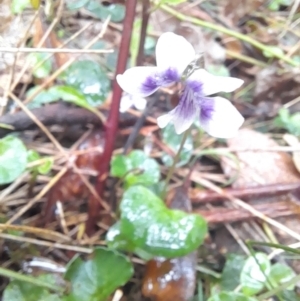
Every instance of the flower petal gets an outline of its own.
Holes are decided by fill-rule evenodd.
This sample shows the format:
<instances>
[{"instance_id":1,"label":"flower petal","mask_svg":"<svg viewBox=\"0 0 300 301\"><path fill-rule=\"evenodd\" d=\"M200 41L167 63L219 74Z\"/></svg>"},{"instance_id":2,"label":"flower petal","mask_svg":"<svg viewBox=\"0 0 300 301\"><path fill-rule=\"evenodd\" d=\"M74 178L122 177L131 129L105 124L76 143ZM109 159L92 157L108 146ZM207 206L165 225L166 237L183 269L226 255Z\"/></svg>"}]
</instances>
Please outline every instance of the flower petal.
<instances>
[{"instance_id":1,"label":"flower petal","mask_svg":"<svg viewBox=\"0 0 300 301\"><path fill-rule=\"evenodd\" d=\"M122 113L126 112L134 103L133 99L132 98L129 94L124 94L121 99L120 104L119 112L120 111Z\"/></svg>"},{"instance_id":2,"label":"flower petal","mask_svg":"<svg viewBox=\"0 0 300 301\"><path fill-rule=\"evenodd\" d=\"M139 97L133 97L133 101L134 105L138 110L142 111L146 108L147 102L145 98Z\"/></svg>"},{"instance_id":3,"label":"flower petal","mask_svg":"<svg viewBox=\"0 0 300 301\"><path fill-rule=\"evenodd\" d=\"M187 86L186 86L180 99L178 106L167 114L160 117L157 120L159 127L164 127L170 122L174 123L175 130L177 134L180 134L187 130L192 124L194 121L196 115L197 117L199 110L199 103L195 100L194 95L194 91Z\"/></svg>"},{"instance_id":4,"label":"flower petal","mask_svg":"<svg viewBox=\"0 0 300 301\"><path fill-rule=\"evenodd\" d=\"M189 63L194 59L195 55L195 51L192 45L183 37L175 34L171 32L167 32L162 34L158 40L156 47L156 57L157 67L161 70L165 70L169 68L176 68L180 75L181 75Z\"/></svg>"},{"instance_id":5,"label":"flower petal","mask_svg":"<svg viewBox=\"0 0 300 301\"><path fill-rule=\"evenodd\" d=\"M215 76L203 69L199 69L194 72L188 79L188 81L192 80L193 81L197 81L202 83L202 90L205 96L206 95L211 95L220 92L231 92L237 89L242 85L244 81L240 79L232 77Z\"/></svg>"},{"instance_id":6,"label":"flower petal","mask_svg":"<svg viewBox=\"0 0 300 301\"><path fill-rule=\"evenodd\" d=\"M156 78L158 70L156 67L134 67L127 70L122 74L117 75L116 79L121 88L127 93L132 95L144 97L148 96L152 94L160 87L157 82Z\"/></svg>"},{"instance_id":7,"label":"flower petal","mask_svg":"<svg viewBox=\"0 0 300 301\"><path fill-rule=\"evenodd\" d=\"M200 114L200 123L202 128L210 135L214 137L221 138L230 138L234 137L237 133L239 128L240 128L244 121L243 117L238 111L231 103L230 101L224 98L220 97L216 97L214 98L206 99L206 101L210 100L212 102L209 104L212 109L209 114Z\"/></svg>"},{"instance_id":8,"label":"flower petal","mask_svg":"<svg viewBox=\"0 0 300 301\"><path fill-rule=\"evenodd\" d=\"M173 115L174 110L172 110L172 111L157 118L157 123L160 128L165 128L172 120L174 116Z\"/></svg>"}]
</instances>

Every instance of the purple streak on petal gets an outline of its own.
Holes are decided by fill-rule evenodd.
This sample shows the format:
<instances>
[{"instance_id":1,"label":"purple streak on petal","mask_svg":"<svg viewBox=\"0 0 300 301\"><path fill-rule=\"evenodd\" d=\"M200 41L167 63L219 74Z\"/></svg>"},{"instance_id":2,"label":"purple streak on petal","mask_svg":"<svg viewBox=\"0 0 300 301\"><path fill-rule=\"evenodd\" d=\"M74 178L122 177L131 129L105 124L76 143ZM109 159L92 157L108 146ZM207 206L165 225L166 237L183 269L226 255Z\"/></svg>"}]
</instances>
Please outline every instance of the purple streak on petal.
<instances>
[{"instance_id":1,"label":"purple streak on petal","mask_svg":"<svg viewBox=\"0 0 300 301\"><path fill-rule=\"evenodd\" d=\"M186 86L183 92L178 105L175 109L175 114L178 119L178 121L187 119L194 118L194 117L196 113L199 108L198 104L194 96L194 92L187 86Z\"/></svg>"},{"instance_id":2,"label":"purple streak on petal","mask_svg":"<svg viewBox=\"0 0 300 301\"><path fill-rule=\"evenodd\" d=\"M186 82L186 86L190 88L196 95L194 96L198 97L203 96L203 84L201 82L197 81L191 81L189 80Z\"/></svg>"},{"instance_id":3,"label":"purple streak on petal","mask_svg":"<svg viewBox=\"0 0 300 301\"><path fill-rule=\"evenodd\" d=\"M150 75L152 76L148 76L145 81L142 85L141 90L145 93L150 94L155 91L156 91L159 86L157 82L157 79L155 75Z\"/></svg>"},{"instance_id":4,"label":"purple streak on petal","mask_svg":"<svg viewBox=\"0 0 300 301\"><path fill-rule=\"evenodd\" d=\"M204 122L208 121L211 119L214 112L214 99L212 98L202 98L200 104L200 120Z\"/></svg>"},{"instance_id":5,"label":"purple streak on petal","mask_svg":"<svg viewBox=\"0 0 300 301\"><path fill-rule=\"evenodd\" d=\"M157 72L147 77L141 88L142 92L149 94L150 92L150 94L154 92L160 87L167 86L171 84L180 80L180 77L177 70L174 68L169 68L166 70L161 72Z\"/></svg>"},{"instance_id":6,"label":"purple streak on petal","mask_svg":"<svg viewBox=\"0 0 300 301\"><path fill-rule=\"evenodd\" d=\"M177 69L171 67L166 70L167 71L162 72L162 85L167 85L171 83L178 82L180 79L179 73L178 73Z\"/></svg>"}]
</instances>

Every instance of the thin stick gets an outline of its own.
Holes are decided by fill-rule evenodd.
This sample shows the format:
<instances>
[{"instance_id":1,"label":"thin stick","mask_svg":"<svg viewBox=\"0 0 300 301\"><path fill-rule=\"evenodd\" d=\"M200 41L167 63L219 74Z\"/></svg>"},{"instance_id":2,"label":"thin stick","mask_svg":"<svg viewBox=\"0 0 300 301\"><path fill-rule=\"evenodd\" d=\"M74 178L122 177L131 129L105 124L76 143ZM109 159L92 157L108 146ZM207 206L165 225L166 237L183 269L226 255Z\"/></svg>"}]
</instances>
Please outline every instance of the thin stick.
<instances>
[{"instance_id":1,"label":"thin stick","mask_svg":"<svg viewBox=\"0 0 300 301\"><path fill-rule=\"evenodd\" d=\"M11 92L9 91L8 93L9 95L21 108L38 126L45 134L49 139L56 147L60 152L65 153L65 151L64 149L57 140L51 133L47 128L22 102L22 101Z\"/></svg>"},{"instance_id":2,"label":"thin stick","mask_svg":"<svg viewBox=\"0 0 300 301\"><path fill-rule=\"evenodd\" d=\"M101 53L111 53L114 51L111 49L81 49L61 48L26 48L6 47L0 47L0 52L21 53L62 53L83 54L91 54L96 53L94 54Z\"/></svg>"},{"instance_id":3,"label":"thin stick","mask_svg":"<svg viewBox=\"0 0 300 301\"><path fill-rule=\"evenodd\" d=\"M44 188L30 201L24 206L20 209L18 211L15 215L6 222L6 224L10 224L12 223L19 218L28 210L39 200L52 188L63 175L67 172L68 168L66 167L64 167L60 172L56 174Z\"/></svg>"},{"instance_id":4,"label":"thin stick","mask_svg":"<svg viewBox=\"0 0 300 301\"><path fill-rule=\"evenodd\" d=\"M64 288L60 287L57 285L53 284L50 282L43 281L35 277L28 275L24 275L10 270L5 268L0 267L0 275L10 278L15 279L20 281L29 283L35 286L37 286L45 288L55 292L62 293L64 292Z\"/></svg>"},{"instance_id":5,"label":"thin stick","mask_svg":"<svg viewBox=\"0 0 300 301\"><path fill-rule=\"evenodd\" d=\"M165 185L163 191L162 197L166 197L165 196L167 189L169 183L171 178L172 177L177 163L178 163L180 156L182 150L190 132L190 128L189 130L186 130L182 138L181 143L177 152L174 158L172 165L169 170L165 181Z\"/></svg>"}]
</instances>

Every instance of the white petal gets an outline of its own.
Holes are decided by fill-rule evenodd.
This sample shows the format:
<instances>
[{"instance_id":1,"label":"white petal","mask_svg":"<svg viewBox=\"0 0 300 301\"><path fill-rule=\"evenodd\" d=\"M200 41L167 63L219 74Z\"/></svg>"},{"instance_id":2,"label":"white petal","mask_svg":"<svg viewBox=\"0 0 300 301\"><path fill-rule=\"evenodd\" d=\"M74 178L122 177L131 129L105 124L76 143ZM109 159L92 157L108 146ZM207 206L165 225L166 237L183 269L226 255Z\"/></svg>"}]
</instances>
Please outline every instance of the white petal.
<instances>
[{"instance_id":1,"label":"white petal","mask_svg":"<svg viewBox=\"0 0 300 301\"><path fill-rule=\"evenodd\" d=\"M205 95L209 95L214 94L220 92L231 92L237 89L242 85L244 81L240 79L232 77L215 76L203 69L199 69L194 72L189 78L189 80L193 80L201 82L203 85L202 89Z\"/></svg>"},{"instance_id":2,"label":"white petal","mask_svg":"<svg viewBox=\"0 0 300 301\"><path fill-rule=\"evenodd\" d=\"M139 97L133 97L133 101L134 105L138 110L143 111L145 109L147 102L145 98Z\"/></svg>"},{"instance_id":3,"label":"white petal","mask_svg":"<svg viewBox=\"0 0 300 301\"><path fill-rule=\"evenodd\" d=\"M243 117L238 111L231 103L230 101L224 98L220 97L211 98L214 102L214 110L210 119L208 120L200 120L201 127L210 135L214 137L221 138L230 138L234 137L237 133L239 128L240 128L244 121Z\"/></svg>"},{"instance_id":4,"label":"white petal","mask_svg":"<svg viewBox=\"0 0 300 301\"><path fill-rule=\"evenodd\" d=\"M157 118L157 124L160 128L164 128L170 123L173 118L173 113L171 113L175 110L173 110L167 114L161 116Z\"/></svg>"},{"instance_id":5,"label":"white petal","mask_svg":"<svg viewBox=\"0 0 300 301\"><path fill-rule=\"evenodd\" d=\"M134 103L134 102L131 96L127 94L123 95L121 99L119 111L122 113L126 112Z\"/></svg>"},{"instance_id":6,"label":"white petal","mask_svg":"<svg viewBox=\"0 0 300 301\"><path fill-rule=\"evenodd\" d=\"M181 75L187 66L195 57L195 51L192 45L183 37L175 34L171 32L167 32L162 34L158 40L156 47L156 57L157 67L161 70L165 70L171 67L176 68L180 75Z\"/></svg>"},{"instance_id":7,"label":"white petal","mask_svg":"<svg viewBox=\"0 0 300 301\"><path fill-rule=\"evenodd\" d=\"M175 132L178 134L182 134L184 132L188 129L190 128L190 127L193 123L195 119L195 117L196 113L193 117L183 119L178 116L176 119L176 115L173 119L173 123L175 128Z\"/></svg>"},{"instance_id":8,"label":"white petal","mask_svg":"<svg viewBox=\"0 0 300 301\"><path fill-rule=\"evenodd\" d=\"M118 83L123 90L129 94L136 96L140 96L145 97L150 95L156 91L159 87L155 87L154 89L149 89L145 90L144 86L143 86L149 77L155 77L155 75L158 71L156 67L134 67L127 70L122 74L117 75L116 79Z\"/></svg>"}]
</instances>

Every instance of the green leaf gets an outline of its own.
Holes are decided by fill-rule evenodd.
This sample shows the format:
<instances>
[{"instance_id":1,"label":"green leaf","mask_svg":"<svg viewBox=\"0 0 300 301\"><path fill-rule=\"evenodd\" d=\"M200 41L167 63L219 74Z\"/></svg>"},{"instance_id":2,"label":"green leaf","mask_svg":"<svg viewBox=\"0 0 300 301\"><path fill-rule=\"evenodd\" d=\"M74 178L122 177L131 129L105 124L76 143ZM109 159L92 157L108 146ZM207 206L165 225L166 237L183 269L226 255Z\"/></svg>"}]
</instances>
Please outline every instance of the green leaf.
<instances>
[{"instance_id":1,"label":"green leaf","mask_svg":"<svg viewBox=\"0 0 300 301\"><path fill-rule=\"evenodd\" d=\"M284 51L280 48L276 46L266 46L264 52L263 50L263 55L268 58L272 58L276 55L284 56Z\"/></svg>"},{"instance_id":2,"label":"green leaf","mask_svg":"<svg viewBox=\"0 0 300 301\"><path fill-rule=\"evenodd\" d=\"M178 150L184 134L179 135L175 133L174 126L170 124L162 130L162 138L164 143L165 143L176 153ZM192 135L189 135L186 140L184 144L183 148L180 154L180 159L178 163L177 162L177 167L184 165L188 163L192 155L193 145L193 140L191 136ZM168 154L167 153L163 153L162 158L162 160L166 166L171 166L173 162L173 158Z\"/></svg>"},{"instance_id":3,"label":"green leaf","mask_svg":"<svg viewBox=\"0 0 300 301\"><path fill-rule=\"evenodd\" d=\"M38 78L44 78L48 76L51 72L52 68L52 60L50 59L46 59L48 60L44 61L45 58L49 56L49 54L47 53L31 53L28 57L28 59L33 68L33 75ZM35 65L40 64L43 60L43 63L37 68L35 68Z\"/></svg>"},{"instance_id":4,"label":"green leaf","mask_svg":"<svg viewBox=\"0 0 300 301\"><path fill-rule=\"evenodd\" d=\"M25 8L29 7L30 3L30 0L12 0L11 5L11 10L13 14L18 14L22 13Z\"/></svg>"},{"instance_id":5,"label":"green leaf","mask_svg":"<svg viewBox=\"0 0 300 301\"><path fill-rule=\"evenodd\" d=\"M130 246L143 251L154 256L162 256L168 258L183 256L188 254L198 248L203 241L207 231L207 223L200 215L192 214L188 214L182 211L169 209L165 206L164 202L149 190L142 186L131 186L124 194L120 206L121 215L119 231L119 235L128 242Z\"/></svg>"},{"instance_id":6,"label":"green leaf","mask_svg":"<svg viewBox=\"0 0 300 301\"><path fill-rule=\"evenodd\" d=\"M246 296L242 294L233 292L222 292L220 293L212 296L206 301L256 301L256 299L249 297Z\"/></svg>"},{"instance_id":7,"label":"green leaf","mask_svg":"<svg viewBox=\"0 0 300 301\"><path fill-rule=\"evenodd\" d=\"M70 0L72 1L67 1L67 8L70 10L77 10L83 7L88 4L89 0Z\"/></svg>"},{"instance_id":8,"label":"green leaf","mask_svg":"<svg viewBox=\"0 0 300 301\"><path fill-rule=\"evenodd\" d=\"M107 97L110 90L110 81L107 76L106 72L103 70L99 64L90 60L85 60L83 61L78 61L74 63L67 69L62 77L66 81L66 85L71 86L84 96L88 104L94 107L99 105L103 103Z\"/></svg>"},{"instance_id":9,"label":"green leaf","mask_svg":"<svg viewBox=\"0 0 300 301\"><path fill-rule=\"evenodd\" d=\"M88 103L85 95L82 94L78 89L71 86L54 86L49 89L41 92L33 99L30 106L28 107L32 108L41 106L43 104L48 103L55 102L59 100L72 103L76 105L84 108L96 114L97 114L97 110ZM29 95L35 91L31 89Z\"/></svg>"},{"instance_id":10,"label":"green leaf","mask_svg":"<svg viewBox=\"0 0 300 301\"><path fill-rule=\"evenodd\" d=\"M265 286L267 278L270 273L271 269L271 264L269 259L267 255L263 253L255 253L255 259L253 255L247 259L245 264L242 270L240 279L243 293L247 295L254 295L262 290Z\"/></svg>"},{"instance_id":11,"label":"green leaf","mask_svg":"<svg viewBox=\"0 0 300 301\"><path fill-rule=\"evenodd\" d=\"M25 170L27 162L27 151L25 146L22 141L18 138L13 136L7 136L0 140L0 184L6 184L10 183L16 179Z\"/></svg>"},{"instance_id":12,"label":"green leaf","mask_svg":"<svg viewBox=\"0 0 300 301\"><path fill-rule=\"evenodd\" d=\"M50 293L47 289L37 286L33 285L33 284L17 280L13 280L8 284L3 293L3 301L61 301L61 299L58 295ZM38 278L39 279L49 283L50 282L54 284L56 281L55 276L50 274L39 275Z\"/></svg>"},{"instance_id":13,"label":"green leaf","mask_svg":"<svg viewBox=\"0 0 300 301\"><path fill-rule=\"evenodd\" d=\"M133 150L130 154L126 156L122 155L118 155L114 157L111 163L111 172L113 176L123 178L121 177L125 177L124 180L127 187L138 184L149 185L156 184L159 180L160 176L160 172L158 163L153 159L148 157L143 151L139 150Z\"/></svg>"},{"instance_id":14,"label":"green leaf","mask_svg":"<svg viewBox=\"0 0 300 301\"><path fill-rule=\"evenodd\" d=\"M235 254L230 254L227 259L226 262L224 269L223 268L220 284L222 290L227 291L233 291L240 283L240 277L241 271L245 263L245 257L241 255Z\"/></svg>"},{"instance_id":15,"label":"green leaf","mask_svg":"<svg viewBox=\"0 0 300 301\"><path fill-rule=\"evenodd\" d=\"M45 161L43 163L39 165L32 168L34 170L41 174L46 174L51 170L53 163L53 159L51 158L44 157L42 158L37 152L33 150L29 150L27 153L27 159L28 163L31 162L29 163L42 159Z\"/></svg>"},{"instance_id":16,"label":"green leaf","mask_svg":"<svg viewBox=\"0 0 300 301\"><path fill-rule=\"evenodd\" d=\"M272 283L273 287L276 287L280 285L293 279L296 275L296 273L288 266L284 264L276 263L271 267L270 278L270 282ZM295 288L295 284L287 288L288 290L292 290Z\"/></svg>"},{"instance_id":17,"label":"green leaf","mask_svg":"<svg viewBox=\"0 0 300 301\"><path fill-rule=\"evenodd\" d=\"M86 5L86 9L96 16L97 18L101 19L105 19L109 16L111 16L111 21L114 22L120 22L124 19L125 15L125 9L123 5L117 4L111 4L107 6L105 6L100 2L96 0L92 0Z\"/></svg>"},{"instance_id":18,"label":"green leaf","mask_svg":"<svg viewBox=\"0 0 300 301\"><path fill-rule=\"evenodd\" d=\"M290 114L288 110L289 109L283 108L279 110L278 117L275 118L274 121L275 126L285 129L290 133L296 136L300 136L300 113L298 112L294 114L290 115Z\"/></svg>"},{"instance_id":19,"label":"green leaf","mask_svg":"<svg viewBox=\"0 0 300 301\"><path fill-rule=\"evenodd\" d=\"M71 282L71 292L63 301L99 301L104 300L120 286L124 285L133 275L133 268L131 263L126 257L113 251L102 248L96 248L90 259L83 261L80 257L75 257L69 264L65 276L65 278Z\"/></svg>"}]
</instances>

